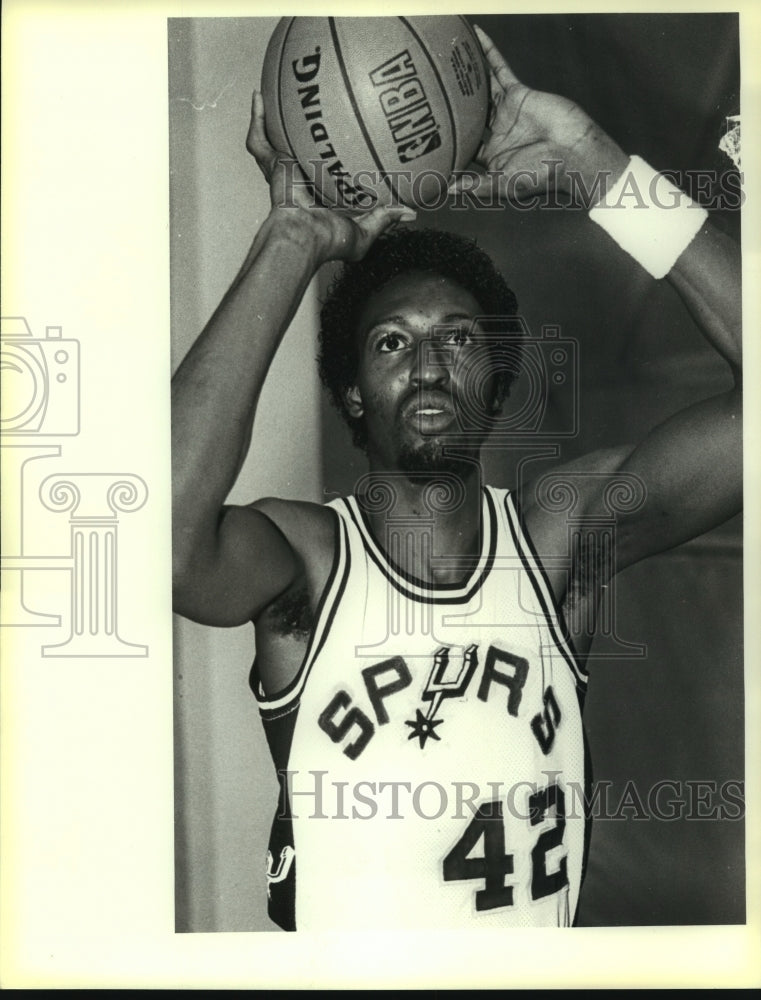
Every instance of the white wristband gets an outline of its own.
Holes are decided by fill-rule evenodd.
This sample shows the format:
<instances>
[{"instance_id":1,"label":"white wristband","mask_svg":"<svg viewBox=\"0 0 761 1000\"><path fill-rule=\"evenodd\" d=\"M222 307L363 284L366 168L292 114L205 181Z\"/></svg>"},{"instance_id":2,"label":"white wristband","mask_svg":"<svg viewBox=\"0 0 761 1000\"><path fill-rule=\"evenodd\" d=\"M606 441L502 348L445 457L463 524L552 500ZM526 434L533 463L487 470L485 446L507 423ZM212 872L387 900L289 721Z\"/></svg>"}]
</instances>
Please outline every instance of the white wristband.
<instances>
[{"instance_id":1,"label":"white wristband","mask_svg":"<svg viewBox=\"0 0 761 1000\"><path fill-rule=\"evenodd\" d=\"M636 155L632 156L627 168L601 201L590 210L589 218L601 227L654 278L664 278L701 228L707 216L707 211Z\"/></svg>"}]
</instances>

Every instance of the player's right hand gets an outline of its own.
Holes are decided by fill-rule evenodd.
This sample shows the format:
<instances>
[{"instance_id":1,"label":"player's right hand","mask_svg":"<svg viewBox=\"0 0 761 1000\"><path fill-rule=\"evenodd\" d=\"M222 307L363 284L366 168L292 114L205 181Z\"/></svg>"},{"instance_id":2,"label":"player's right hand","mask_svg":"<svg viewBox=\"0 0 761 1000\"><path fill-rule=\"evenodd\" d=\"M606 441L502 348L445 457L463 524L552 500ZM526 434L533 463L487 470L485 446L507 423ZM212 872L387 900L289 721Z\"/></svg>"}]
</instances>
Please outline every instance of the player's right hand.
<instances>
[{"instance_id":1,"label":"player's right hand","mask_svg":"<svg viewBox=\"0 0 761 1000\"><path fill-rule=\"evenodd\" d=\"M610 136L605 133L581 107L565 97L532 89L518 79L489 36L479 26L474 26L487 62L490 77L491 115L488 128L475 159L486 170L489 183L497 182L497 191L504 192L508 201L522 199L554 188L579 194L583 188L570 184L570 173L575 174L584 181L583 191L595 191L600 180L617 177L628 162L628 158Z\"/></svg>"},{"instance_id":2,"label":"player's right hand","mask_svg":"<svg viewBox=\"0 0 761 1000\"><path fill-rule=\"evenodd\" d=\"M296 221L304 238L313 238L318 261L322 263L329 260L357 260L362 258L377 237L385 230L398 223L415 221L416 212L404 206L377 206L366 213L351 213L345 210L326 207L319 203L295 160L273 148L266 135L264 104L260 93L254 90L251 119L246 142L247 150L252 154L270 187L272 214L285 225Z\"/></svg>"}]
</instances>

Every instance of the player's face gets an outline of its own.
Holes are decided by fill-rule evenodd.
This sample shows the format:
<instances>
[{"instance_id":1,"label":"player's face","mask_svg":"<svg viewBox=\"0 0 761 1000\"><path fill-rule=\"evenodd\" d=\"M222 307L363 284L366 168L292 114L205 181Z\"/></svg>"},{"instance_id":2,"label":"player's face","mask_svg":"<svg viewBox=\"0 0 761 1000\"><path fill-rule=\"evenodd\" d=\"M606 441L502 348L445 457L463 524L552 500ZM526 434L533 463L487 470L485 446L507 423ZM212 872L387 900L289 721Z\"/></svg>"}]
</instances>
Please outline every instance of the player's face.
<instances>
[{"instance_id":1,"label":"player's face","mask_svg":"<svg viewBox=\"0 0 761 1000\"><path fill-rule=\"evenodd\" d=\"M496 377L483 369L485 349L482 330L473 320L484 313L475 298L456 283L437 275L413 272L394 279L369 299L359 322L359 364L356 384L347 395L351 415L365 418L368 434L368 456L374 470L435 471L449 467L453 447L458 454L477 458L484 435L483 425L466 426L467 416L477 404L491 406L495 400ZM480 365L477 399L473 398L473 381L466 376Z\"/></svg>"}]
</instances>

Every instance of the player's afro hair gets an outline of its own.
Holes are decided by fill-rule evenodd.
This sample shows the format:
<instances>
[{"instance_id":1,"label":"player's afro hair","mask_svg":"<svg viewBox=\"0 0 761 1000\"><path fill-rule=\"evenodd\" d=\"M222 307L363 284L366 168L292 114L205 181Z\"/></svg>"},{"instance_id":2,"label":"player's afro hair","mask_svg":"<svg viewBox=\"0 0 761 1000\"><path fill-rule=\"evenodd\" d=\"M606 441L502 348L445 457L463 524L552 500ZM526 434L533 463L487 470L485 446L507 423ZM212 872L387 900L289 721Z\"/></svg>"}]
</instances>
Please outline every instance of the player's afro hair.
<instances>
[{"instance_id":1,"label":"player's afro hair","mask_svg":"<svg viewBox=\"0 0 761 1000\"><path fill-rule=\"evenodd\" d=\"M318 360L320 376L330 395L331 400L351 429L355 446L365 449L367 437L364 419L353 418L347 411L344 392L355 383L358 363L357 329L360 316L369 298L397 276L413 271L432 273L453 281L472 295L479 304L485 317L516 317L517 303L514 294L487 254L472 239L439 230L397 229L381 235L361 261L346 264L330 286L321 310L320 347ZM506 394L518 370L499 369L500 387ZM509 327L514 345L516 325L510 323Z\"/></svg>"}]
</instances>

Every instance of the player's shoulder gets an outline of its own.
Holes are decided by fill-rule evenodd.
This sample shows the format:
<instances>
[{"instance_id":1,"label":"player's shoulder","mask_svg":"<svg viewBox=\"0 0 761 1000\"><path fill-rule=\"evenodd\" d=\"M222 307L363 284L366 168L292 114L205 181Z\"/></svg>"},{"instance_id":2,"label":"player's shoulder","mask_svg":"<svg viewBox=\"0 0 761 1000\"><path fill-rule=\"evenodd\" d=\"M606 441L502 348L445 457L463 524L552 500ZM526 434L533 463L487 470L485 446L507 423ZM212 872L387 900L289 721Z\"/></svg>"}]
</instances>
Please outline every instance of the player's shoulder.
<instances>
[{"instance_id":1,"label":"player's shoulder","mask_svg":"<svg viewBox=\"0 0 761 1000\"><path fill-rule=\"evenodd\" d=\"M541 473L523 484L516 494L522 522L559 608L565 608L570 580L578 576L594 578L596 583L603 582L577 564L576 556L583 561L588 550L584 542L573 552L569 551L569 526L573 522L575 532L593 530L598 521L593 515L603 510L606 494L632 451L632 446L625 445L595 450ZM577 651L581 654L580 636L573 636ZM597 592L591 596L593 614ZM573 559L573 565L568 564L569 557ZM593 545L591 552L597 551Z\"/></svg>"},{"instance_id":2,"label":"player's shoulder","mask_svg":"<svg viewBox=\"0 0 761 1000\"><path fill-rule=\"evenodd\" d=\"M555 466L548 470L544 469L531 478L527 478L519 490L519 498L522 509L526 512L538 507L544 509L547 505L547 494L565 487L569 502L578 503L593 495L619 472L635 446L627 444L597 449Z\"/></svg>"},{"instance_id":3,"label":"player's shoulder","mask_svg":"<svg viewBox=\"0 0 761 1000\"><path fill-rule=\"evenodd\" d=\"M523 520L536 544L550 554L567 543L567 525L569 516L577 517L591 514L596 508L633 450L633 445L626 444L594 450L548 470L544 470L521 484L516 496Z\"/></svg>"},{"instance_id":4,"label":"player's shoulder","mask_svg":"<svg viewBox=\"0 0 761 1000\"><path fill-rule=\"evenodd\" d=\"M263 497L249 504L247 508L265 516L283 535L295 551L301 555L314 549L333 549L336 527L336 512L329 506L315 502L287 499L276 497Z\"/></svg>"},{"instance_id":5,"label":"player's shoulder","mask_svg":"<svg viewBox=\"0 0 761 1000\"><path fill-rule=\"evenodd\" d=\"M278 518L297 521L306 521L310 523L318 523L322 520L331 517L330 508L326 505L311 501L298 500L273 496L266 496L254 500L248 505L250 509L257 510L271 518Z\"/></svg>"}]
</instances>

